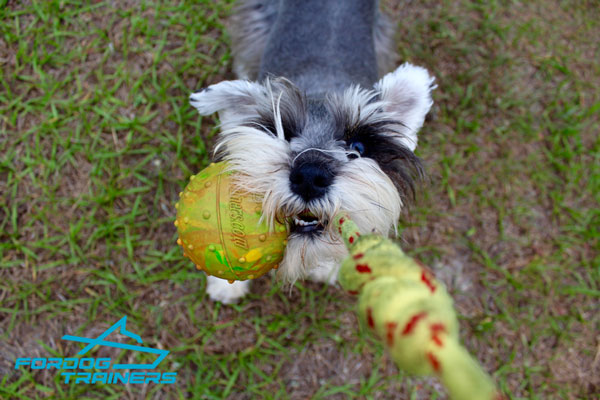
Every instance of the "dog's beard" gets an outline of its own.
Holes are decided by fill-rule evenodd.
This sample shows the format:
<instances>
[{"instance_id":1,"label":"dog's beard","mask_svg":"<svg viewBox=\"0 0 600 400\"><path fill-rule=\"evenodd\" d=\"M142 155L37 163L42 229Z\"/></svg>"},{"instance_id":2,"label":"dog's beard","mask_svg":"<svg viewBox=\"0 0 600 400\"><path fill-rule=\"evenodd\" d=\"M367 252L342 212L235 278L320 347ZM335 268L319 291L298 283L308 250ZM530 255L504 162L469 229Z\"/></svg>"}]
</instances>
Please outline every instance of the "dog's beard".
<instances>
[{"instance_id":1,"label":"dog's beard","mask_svg":"<svg viewBox=\"0 0 600 400\"><path fill-rule=\"evenodd\" d=\"M347 159L348 150L341 148L334 150L337 160L343 160L332 185L324 196L307 203L290 189L290 166L293 160L289 142L257 128L240 125L227 124L222 131L221 139L216 149L222 159L228 162L231 169L236 171L236 184L241 190L263 196L263 218L272 228L275 220L292 224L293 217L308 210L323 226L322 230L306 233L294 233L290 235L283 260L278 271L278 277L288 284L306 276L312 269L339 264L347 253L339 235L335 230L332 218L340 211L347 212L363 233L372 232L386 235L395 234L402 203L398 191L388 176L383 172L375 161L369 158Z\"/></svg>"}]
</instances>

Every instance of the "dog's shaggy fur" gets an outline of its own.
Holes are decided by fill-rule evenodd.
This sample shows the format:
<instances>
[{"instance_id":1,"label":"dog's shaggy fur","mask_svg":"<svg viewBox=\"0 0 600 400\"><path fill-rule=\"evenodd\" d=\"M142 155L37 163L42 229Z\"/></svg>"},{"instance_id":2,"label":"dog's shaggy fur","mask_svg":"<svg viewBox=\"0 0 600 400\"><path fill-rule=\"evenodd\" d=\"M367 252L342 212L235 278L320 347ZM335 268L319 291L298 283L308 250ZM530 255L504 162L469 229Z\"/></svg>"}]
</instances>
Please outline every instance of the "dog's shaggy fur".
<instances>
[{"instance_id":1,"label":"dog's shaggy fur","mask_svg":"<svg viewBox=\"0 0 600 400\"><path fill-rule=\"evenodd\" d=\"M292 231L278 275L288 283L304 277L334 283L340 262L347 253L329 221L340 210L346 211L364 232L394 235L403 201L414 194L414 178L422 174L421 163L414 153L417 143L417 134L432 104L431 95L434 80L424 68L405 64L377 80L377 74L388 69L393 60L391 23L380 14L374 1L352 0L343 3L331 0L310 0L299 2L284 0L247 0L240 5L232 23L235 62L234 67L241 80L220 82L192 95L191 103L204 116L218 111L221 122L221 131L215 151L217 159L226 160L239 174L238 185L246 191L263 195L263 216L270 224L276 219L288 222ZM217 278L209 277L208 292L213 299L231 303L245 294L249 287L246 281L230 285Z\"/></svg>"}]
</instances>

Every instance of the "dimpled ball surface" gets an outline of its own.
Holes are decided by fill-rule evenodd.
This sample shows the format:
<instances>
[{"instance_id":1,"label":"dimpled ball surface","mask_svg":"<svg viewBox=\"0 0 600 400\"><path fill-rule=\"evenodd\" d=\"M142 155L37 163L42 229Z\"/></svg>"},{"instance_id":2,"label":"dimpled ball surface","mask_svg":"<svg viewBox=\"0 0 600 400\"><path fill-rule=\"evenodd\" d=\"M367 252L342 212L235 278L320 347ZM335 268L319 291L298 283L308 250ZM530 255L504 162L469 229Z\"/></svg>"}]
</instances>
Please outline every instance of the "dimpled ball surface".
<instances>
[{"instance_id":1,"label":"dimpled ball surface","mask_svg":"<svg viewBox=\"0 0 600 400\"><path fill-rule=\"evenodd\" d=\"M184 255L192 260L198 269L203 270L208 274L231 281L253 279L259 277L278 265L283 257L287 235L286 226L276 223L274 231L270 232L266 222L259 223L262 212L262 199L258 196L252 195L235 188L233 183L234 173L226 170L227 164L223 162L214 163L191 178L189 183L180 195L180 201L176 204L177 214L175 223L179 236L177 243L183 248Z\"/></svg>"}]
</instances>

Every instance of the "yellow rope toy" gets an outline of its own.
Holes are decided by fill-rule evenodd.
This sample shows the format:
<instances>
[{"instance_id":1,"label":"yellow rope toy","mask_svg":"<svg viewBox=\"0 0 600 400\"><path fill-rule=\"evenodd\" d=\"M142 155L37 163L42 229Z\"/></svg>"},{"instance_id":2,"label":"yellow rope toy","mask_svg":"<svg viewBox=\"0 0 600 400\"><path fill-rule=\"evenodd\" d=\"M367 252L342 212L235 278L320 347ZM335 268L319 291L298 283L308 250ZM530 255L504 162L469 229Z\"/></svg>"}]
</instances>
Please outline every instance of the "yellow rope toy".
<instances>
[{"instance_id":1,"label":"yellow rope toy","mask_svg":"<svg viewBox=\"0 0 600 400\"><path fill-rule=\"evenodd\" d=\"M405 254L400 248L390 240L377 235L361 235L355 223L343 212L335 217L334 222L351 255L342 264L339 274L339 281L342 287L350 293L359 295L358 308L359 319L384 343L398 367L410 373L419 375L434 374L439 377L454 400L498 400L506 398L497 389L489 376L459 342L457 320L452 300L442 283L436 280L426 267Z\"/></svg>"}]
</instances>

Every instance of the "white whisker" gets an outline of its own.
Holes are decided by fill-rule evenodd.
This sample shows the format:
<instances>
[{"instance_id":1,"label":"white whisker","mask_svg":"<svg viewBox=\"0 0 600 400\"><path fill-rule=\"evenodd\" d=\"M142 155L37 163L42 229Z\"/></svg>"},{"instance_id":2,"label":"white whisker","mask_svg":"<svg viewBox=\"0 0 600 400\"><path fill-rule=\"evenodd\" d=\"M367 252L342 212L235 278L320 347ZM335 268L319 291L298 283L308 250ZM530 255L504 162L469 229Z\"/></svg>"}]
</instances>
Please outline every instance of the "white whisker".
<instances>
[{"instance_id":1,"label":"white whisker","mask_svg":"<svg viewBox=\"0 0 600 400\"><path fill-rule=\"evenodd\" d=\"M298 153L294 158L290 164L294 165L296 160L303 154L309 151L314 151L326 154L340 154L347 155L348 151L341 149L322 149L312 147L305 149Z\"/></svg>"}]
</instances>

